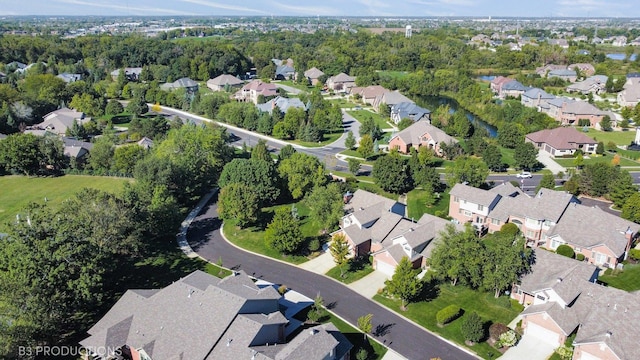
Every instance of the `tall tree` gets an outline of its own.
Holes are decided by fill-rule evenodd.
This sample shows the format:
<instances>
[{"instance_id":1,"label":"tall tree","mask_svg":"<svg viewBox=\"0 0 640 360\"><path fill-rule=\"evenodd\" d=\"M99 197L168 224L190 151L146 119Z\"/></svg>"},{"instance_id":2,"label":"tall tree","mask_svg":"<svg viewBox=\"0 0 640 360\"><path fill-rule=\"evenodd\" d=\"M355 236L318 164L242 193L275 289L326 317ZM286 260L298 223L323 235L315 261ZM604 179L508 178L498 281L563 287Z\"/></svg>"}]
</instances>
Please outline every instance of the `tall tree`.
<instances>
[{"instance_id":1,"label":"tall tree","mask_svg":"<svg viewBox=\"0 0 640 360\"><path fill-rule=\"evenodd\" d=\"M251 189L251 192L255 193L261 207L276 201L280 194L280 178L277 172L275 164L271 161L267 161L251 158L253 159L235 159L225 165L220 176L218 183L219 187L224 187L234 183L242 183Z\"/></svg>"},{"instance_id":2,"label":"tall tree","mask_svg":"<svg viewBox=\"0 0 640 360\"><path fill-rule=\"evenodd\" d=\"M361 330L364 334L365 340L367 335L367 334L371 332L372 330L372 322L373 314L369 313L358 318L357 322L359 330Z\"/></svg>"},{"instance_id":3,"label":"tall tree","mask_svg":"<svg viewBox=\"0 0 640 360\"><path fill-rule=\"evenodd\" d=\"M611 118L607 115L606 114L600 122L600 126L603 131L611 131L612 129L612 125Z\"/></svg>"},{"instance_id":4,"label":"tall tree","mask_svg":"<svg viewBox=\"0 0 640 360\"><path fill-rule=\"evenodd\" d=\"M268 225L265 232L264 239L267 245L268 246L280 252L287 253L293 253L298 250L304 239L304 238L299 226L298 220L294 218L291 212L288 208L282 207L276 209L273 219Z\"/></svg>"},{"instance_id":5,"label":"tall tree","mask_svg":"<svg viewBox=\"0 0 640 360\"><path fill-rule=\"evenodd\" d=\"M504 163L502 160L502 155L498 147L489 143L482 153L482 158L488 167L492 171L502 171L504 168Z\"/></svg>"},{"instance_id":6,"label":"tall tree","mask_svg":"<svg viewBox=\"0 0 640 360\"><path fill-rule=\"evenodd\" d=\"M538 151L532 143L522 142L515 147L514 156L514 160L517 167L529 170L534 168L538 164L537 157Z\"/></svg>"},{"instance_id":7,"label":"tall tree","mask_svg":"<svg viewBox=\"0 0 640 360\"><path fill-rule=\"evenodd\" d=\"M278 154L278 160L279 162L288 158L292 156L296 151L294 147L292 145L288 144L281 148L279 153Z\"/></svg>"},{"instance_id":8,"label":"tall tree","mask_svg":"<svg viewBox=\"0 0 640 360\"><path fill-rule=\"evenodd\" d=\"M345 140L345 147L348 149L352 149L356 144L356 140L354 136L352 131L348 131Z\"/></svg>"},{"instance_id":9,"label":"tall tree","mask_svg":"<svg viewBox=\"0 0 640 360\"><path fill-rule=\"evenodd\" d=\"M409 190L413 186L413 182L410 173L406 160L397 153L394 153L379 157L374 164L372 174L376 182L383 190L395 193L403 193Z\"/></svg>"},{"instance_id":10,"label":"tall tree","mask_svg":"<svg viewBox=\"0 0 640 360\"><path fill-rule=\"evenodd\" d=\"M0 166L4 167L6 171L15 171L27 175L36 175L39 170L39 138L31 134L13 134L0 142Z\"/></svg>"},{"instance_id":11,"label":"tall tree","mask_svg":"<svg viewBox=\"0 0 640 360\"><path fill-rule=\"evenodd\" d=\"M478 240L472 227L468 226L464 231L457 231L453 225L448 225L445 230L439 235L438 242L433 251L430 261L431 267L438 272L438 276L442 279L448 279L454 286L459 282L477 287L482 282L482 264L484 261L484 253L481 244Z\"/></svg>"},{"instance_id":12,"label":"tall tree","mask_svg":"<svg viewBox=\"0 0 640 360\"><path fill-rule=\"evenodd\" d=\"M366 159L372 156L374 152L373 149L374 146L373 141L370 135L366 134L360 138L360 140L359 145L357 151L364 159Z\"/></svg>"},{"instance_id":13,"label":"tall tree","mask_svg":"<svg viewBox=\"0 0 640 360\"><path fill-rule=\"evenodd\" d=\"M500 127L498 133L498 142L501 146L512 149L516 148L517 145L523 142L524 133L520 125L516 123L507 122Z\"/></svg>"},{"instance_id":14,"label":"tall tree","mask_svg":"<svg viewBox=\"0 0 640 360\"><path fill-rule=\"evenodd\" d=\"M348 164L348 168L351 173L355 176L359 173L361 164L361 161L358 159L349 157L347 160Z\"/></svg>"},{"instance_id":15,"label":"tall tree","mask_svg":"<svg viewBox=\"0 0 640 360\"><path fill-rule=\"evenodd\" d=\"M531 249L525 248L523 238L495 233L493 236L493 241L487 245L487 260L484 264L483 272L483 281L485 289L492 289L496 298L506 289L518 280L522 274L526 273L530 268Z\"/></svg>"},{"instance_id":16,"label":"tall tree","mask_svg":"<svg viewBox=\"0 0 640 360\"><path fill-rule=\"evenodd\" d=\"M280 175L286 182L289 190L293 198L297 199L301 198L315 186L319 186L325 184L327 180L324 171L324 167L317 158L307 154L301 153L295 153L289 158L282 161L278 166L278 171Z\"/></svg>"},{"instance_id":17,"label":"tall tree","mask_svg":"<svg viewBox=\"0 0 640 360\"><path fill-rule=\"evenodd\" d=\"M621 217L630 221L640 224L640 193L635 193L626 201L622 209Z\"/></svg>"},{"instance_id":18,"label":"tall tree","mask_svg":"<svg viewBox=\"0 0 640 360\"><path fill-rule=\"evenodd\" d=\"M543 175L542 176L541 180L536 189L536 192L542 188L551 189L555 189L555 178L553 174L551 172L545 171Z\"/></svg>"},{"instance_id":19,"label":"tall tree","mask_svg":"<svg viewBox=\"0 0 640 360\"><path fill-rule=\"evenodd\" d=\"M445 177L448 185L452 186L457 183L467 182L471 186L478 187L484 183L489 173L489 170L487 166L481 159L467 156L461 156L455 159L453 164L446 167L445 172Z\"/></svg>"},{"instance_id":20,"label":"tall tree","mask_svg":"<svg viewBox=\"0 0 640 360\"><path fill-rule=\"evenodd\" d=\"M341 273L341 277L344 277L344 266L348 264L350 251L348 243L346 238L344 234L341 233L334 236L333 237L330 245L329 250L335 262L339 268Z\"/></svg>"},{"instance_id":21,"label":"tall tree","mask_svg":"<svg viewBox=\"0 0 640 360\"><path fill-rule=\"evenodd\" d=\"M105 173L111 170L111 168L113 165L113 160L115 148L113 141L107 137L100 137L95 143L89 155L88 165L92 169L97 172Z\"/></svg>"},{"instance_id":22,"label":"tall tree","mask_svg":"<svg viewBox=\"0 0 640 360\"><path fill-rule=\"evenodd\" d=\"M259 206L259 199L256 193L248 186L243 183L232 183L222 188L219 195L218 206L220 216L223 220L228 221L233 220L241 228L249 224L253 223L258 220Z\"/></svg>"},{"instance_id":23,"label":"tall tree","mask_svg":"<svg viewBox=\"0 0 640 360\"><path fill-rule=\"evenodd\" d=\"M421 292L423 285L422 280L417 277L419 271L413 268L412 264L407 257L403 257L398 264L391 279L386 281L385 280L386 289L390 294L400 299L401 301L401 309L406 311L406 304Z\"/></svg>"},{"instance_id":24,"label":"tall tree","mask_svg":"<svg viewBox=\"0 0 640 360\"><path fill-rule=\"evenodd\" d=\"M611 183L609 187L609 199L613 201L613 202L617 208L622 208L628 199L634 194L638 192L638 187L634 184L634 180L628 171L622 169Z\"/></svg>"},{"instance_id":25,"label":"tall tree","mask_svg":"<svg viewBox=\"0 0 640 360\"><path fill-rule=\"evenodd\" d=\"M339 184L334 182L324 186L315 187L307 196L304 201L311 210L311 216L321 223L324 231L332 229L337 226L339 221L344 214L342 193Z\"/></svg>"},{"instance_id":26,"label":"tall tree","mask_svg":"<svg viewBox=\"0 0 640 360\"><path fill-rule=\"evenodd\" d=\"M256 145L251 151L251 157L252 159L256 159L263 160L269 162L273 162L266 144L266 140L260 139Z\"/></svg>"}]
</instances>

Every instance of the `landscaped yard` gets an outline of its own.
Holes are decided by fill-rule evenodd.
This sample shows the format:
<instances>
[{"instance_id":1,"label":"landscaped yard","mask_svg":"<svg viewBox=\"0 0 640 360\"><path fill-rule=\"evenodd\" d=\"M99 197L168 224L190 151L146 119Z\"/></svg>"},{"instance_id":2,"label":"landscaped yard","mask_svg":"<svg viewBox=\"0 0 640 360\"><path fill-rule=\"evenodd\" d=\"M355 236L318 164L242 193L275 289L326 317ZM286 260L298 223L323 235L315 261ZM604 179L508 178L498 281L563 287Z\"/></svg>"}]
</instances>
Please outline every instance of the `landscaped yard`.
<instances>
[{"instance_id":1,"label":"landscaped yard","mask_svg":"<svg viewBox=\"0 0 640 360\"><path fill-rule=\"evenodd\" d=\"M307 147L320 147L325 146L334 142L339 139L342 135L344 131L337 131L335 132L327 133L323 135L323 141L319 142L307 142L299 140L293 140L289 142L293 143Z\"/></svg>"},{"instance_id":2,"label":"landscaped yard","mask_svg":"<svg viewBox=\"0 0 640 360\"><path fill-rule=\"evenodd\" d=\"M609 286L628 291L635 291L640 290L640 264L626 264L622 272L617 273L614 275L604 275L599 277L599 281L605 283Z\"/></svg>"},{"instance_id":3,"label":"landscaped yard","mask_svg":"<svg viewBox=\"0 0 640 360\"><path fill-rule=\"evenodd\" d=\"M606 132L597 130L590 128L586 134L590 137L595 139L596 141L603 142L605 146L610 142L614 142L618 145L628 145L634 140L635 136L635 131L612 131Z\"/></svg>"},{"instance_id":4,"label":"landscaped yard","mask_svg":"<svg viewBox=\"0 0 640 360\"><path fill-rule=\"evenodd\" d=\"M358 106L358 105L352 102L345 99L345 98L342 98L338 99L331 99L326 101L329 101L331 103L336 104L341 108L345 109L349 109Z\"/></svg>"},{"instance_id":5,"label":"landscaped yard","mask_svg":"<svg viewBox=\"0 0 640 360\"><path fill-rule=\"evenodd\" d=\"M366 276L374 271L370 263L365 261L361 261L344 265L343 269L344 271L344 277L341 276L341 269L337 266L329 270L326 275L339 281L343 283L348 284L358 280Z\"/></svg>"},{"instance_id":6,"label":"landscaped yard","mask_svg":"<svg viewBox=\"0 0 640 360\"><path fill-rule=\"evenodd\" d=\"M465 318L474 311L486 322L488 328L489 323L502 323L506 325L518 315L523 309L521 305L505 296L495 299L492 292L485 292L475 291L460 285L454 287L447 283L442 283L433 299L409 304L407 311L400 311L400 301L387 298L381 295L376 295L374 299L389 308L409 318L424 327L464 346L464 338L461 332L461 326ZM453 304L457 305L465 312L462 316L442 328L437 326L436 313L447 306ZM469 348L474 351L480 356L487 359L494 359L502 354L484 341Z\"/></svg>"},{"instance_id":7,"label":"landscaped yard","mask_svg":"<svg viewBox=\"0 0 640 360\"><path fill-rule=\"evenodd\" d=\"M431 206L427 206L426 201L430 195L425 190L419 189L415 189L407 193L407 213L409 218L413 218L417 221L422 215L426 213L437 216L448 215L449 197L449 188L443 193L441 193L439 198L435 196L436 202Z\"/></svg>"},{"instance_id":8,"label":"landscaped yard","mask_svg":"<svg viewBox=\"0 0 640 360\"><path fill-rule=\"evenodd\" d=\"M584 165L606 162L604 163L611 163L614 157L609 153L604 156L587 156L584 157ZM554 160L559 164L564 167L575 167L574 162L575 158L555 158ZM621 156L619 165L625 167L640 167L640 163L635 161L629 160Z\"/></svg>"},{"instance_id":9,"label":"landscaped yard","mask_svg":"<svg viewBox=\"0 0 640 360\"><path fill-rule=\"evenodd\" d=\"M232 221L226 221L223 226L223 230L226 237L233 243L241 248L277 259L295 264L299 264L309 260L309 257L298 255L284 255L272 248L267 246L264 240L264 228L261 226L254 226L241 229ZM309 208L301 203L295 203L300 221L300 228L306 241L301 245L305 250L310 240L314 239L320 239L321 225L309 216ZM264 219L265 227L274 213L276 208L283 207L291 209L292 204L285 204L262 209L262 214Z\"/></svg>"},{"instance_id":10,"label":"landscaped yard","mask_svg":"<svg viewBox=\"0 0 640 360\"><path fill-rule=\"evenodd\" d=\"M387 351L387 348L375 341L370 339L369 337L365 338L361 332L334 315L330 314L329 322L333 323L340 332L345 335L354 347L351 352L353 358L355 358L355 354L363 347L369 354L368 360L378 360L383 358Z\"/></svg>"},{"instance_id":11,"label":"landscaped yard","mask_svg":"<svg viewBox=\"0 0 640 360\"><path fill-rule=\"evenodd\" d=\"M67 175L59 177L36 177L14 176L4 176L0 177L0 218L0 232L6 230L5 224L9 221L14 220L19 211L28 204L32 202L44 203L46 198L47 203L55 205L59 204L63 201L70 198L82 188L92 188L117 193L121 192L125 182L133 180L121 178L92 176Z\"/></svg>"},{"instance_id":12,"label":"landscaped yard","mask_svg":"<svg viewBox=\"0 0 640 360\"><path fill-rule=\"evenodd\" d=\"M367 110L348 110L348 113L355 118L361 123L368 118L372 118L377 125L382 129L386 129L393 128L391 124L386 121L390 119L384 118L377 113L372 112ZM359 134L353 134L357 136Z\"/></svg>"}]
</instances>

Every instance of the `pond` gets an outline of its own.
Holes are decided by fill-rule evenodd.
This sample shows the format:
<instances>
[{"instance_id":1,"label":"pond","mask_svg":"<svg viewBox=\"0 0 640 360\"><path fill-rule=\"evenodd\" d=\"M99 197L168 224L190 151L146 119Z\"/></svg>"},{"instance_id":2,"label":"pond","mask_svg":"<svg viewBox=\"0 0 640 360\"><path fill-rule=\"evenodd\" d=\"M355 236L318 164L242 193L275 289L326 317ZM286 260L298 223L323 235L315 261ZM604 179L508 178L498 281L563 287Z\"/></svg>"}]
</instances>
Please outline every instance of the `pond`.
<instances>
[{"instance_id":1,"label":"pond","mask_svg":"<svg viewBox=\"0 0 640 360\"><path fill-rule=\"evenodd\" d=\"M477 116L460 107L458 103L453 99L446 97L423 96L416 98L416 103L420 106L427 108L433 112L441 105L449 105L452 114L458 111L463 111L468 120L473 124L475 128L485 129L489 135L489 137L497 137L497 128L481 119Z\"/></svg>"},{"instance_id":2,"label":"pond","mask_svg":"<svg viewBox=\"0 0 640 360\"><path fill-rule=\"evenodd\" d=\"M610 53L606 54L606 57L613 60L623 60L626 58L626 54L622 53ZM637 57L637 54L632 54L630 58L630 61L635 61Z\"/></svg>"},{"instance_id":3,"label":"pond","mask_svg":"<svg viewBox=\"0 0 640 360\"><path fill-rule=\"evenodd\" d=\"M493 75L481 75L476 78L482 81L492 81L497 77Z\"/></svg>"}]
</instances>

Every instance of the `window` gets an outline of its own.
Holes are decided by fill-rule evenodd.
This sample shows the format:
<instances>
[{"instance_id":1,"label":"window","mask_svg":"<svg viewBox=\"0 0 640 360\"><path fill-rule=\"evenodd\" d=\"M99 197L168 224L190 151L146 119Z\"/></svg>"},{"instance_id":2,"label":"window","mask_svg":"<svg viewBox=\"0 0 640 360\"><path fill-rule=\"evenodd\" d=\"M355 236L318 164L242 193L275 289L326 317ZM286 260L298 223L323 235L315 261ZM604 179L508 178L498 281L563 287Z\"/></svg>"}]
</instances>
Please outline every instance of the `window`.
<instances>
[{"instance_id":1,"label":"window","mask_svg":"<svg viewBox=\"0 0 640 360\"><path fill-rule=\"evenodd\" d=\"M527 230L526 235L527 237L532 238L535 236L535 232L531 230Z\"/></svg>"},{"instance_id":2,"label":"window","mask_svg":"<svg viewBox=\"0 0 640 360\"><path fill-rule=\"evenodd\" d=\"M464 210L464 215L467 217L472 217L472 213L470 211L466 210Z\"/></svg>"},{"instance_id":3,"label":"window","mask_svg":"<svg viewBox=\"0 0 640 360\"><path fill-rule=\"evenodd\" d=\"M456 196L454 196L453 200L456 204L457 203L459 202L459 198Z\"/></svg>"},{"instance_id":4,"label":"window","mask_svg":"<svg viewBox=\"0 0 640 360\"><path fill-rule=\"evenodd\" d=\"M575 247L574 250L575 253L579 253L581 252L581 248L577 247Z\"/></svg>"},{"instance_id":5,"label":"window","mask_svg":"<svg viewBox=\"0 0 640 360\"><path fill-rule=\"evenodd\" d=\"M559 246L563 244L563 243L555 239L553 241L552 239L551 247L552 249L556 249Z\"/></svg>"},{"instance_id":6,"label":"window","mask_svg":"<svg viewBox=\"0 0 640 360\"><path fill-rule=\"evenodd\" d=\"M483 211L483 205L480 205L479 203L478 207L478 211Z\"/></svg>"},{"instance_id":7,"label":"window","mask_svg":"<svg viewBox=\"0 0 640 360\"><path fill-rule=\"evenodd\" d=\"M540 300L545 301L546 299L544 296L540 295L536 295L536 298Z\"/></svg>"},{"instance_id":8,"label":"window","mask_svg":"<svg viewBox=\"0 0 640 360\"><path fill-rule=\"evenodd\" d=\"M498 219L491 219L491 223L494 225L500 225L500 220Z\"/></svg>"}]
</instances>

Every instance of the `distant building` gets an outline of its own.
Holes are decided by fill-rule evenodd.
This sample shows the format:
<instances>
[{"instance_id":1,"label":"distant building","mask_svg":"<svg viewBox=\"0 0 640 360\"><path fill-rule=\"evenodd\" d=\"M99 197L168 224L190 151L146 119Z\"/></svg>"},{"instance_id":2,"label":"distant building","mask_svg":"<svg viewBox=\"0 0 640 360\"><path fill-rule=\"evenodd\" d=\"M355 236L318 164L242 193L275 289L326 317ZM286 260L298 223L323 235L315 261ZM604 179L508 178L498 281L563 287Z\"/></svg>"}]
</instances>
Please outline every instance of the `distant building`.
<instances>
[{"instance_id":1,"label":"distant building","mask_svg":"<svg viewBox=\"0 0 640 360\"><path fill-rule=\"evenodd\" d=\"M126 67L123 69L117 69L111 72L110 74L113 80L117 79L119 75L121 70L124 70L126 78L130 81L138 81L142 72L142 68L140 67Z\"/></svg>"},{"instance_id":2,"label":"distant building","mask_svg":"<svg viewBox=\"0 0 640 360\"><path fill-rule=\"evenodd\" d=\"M412 36L412 26L410 25L406 25L405 30L405 37L407 38L411 38Z\"/></svg>"},{"instance_id":3,"label":"distant building","mask_svg":"<svg viewBox=\"0 0 640 360\"><path fill-rule=\"evenodd\" d=\"M67 108L61 108L63 109L56 110L44 116L44 121L28 128L24 133L31 133L37 135L43 135L47 132L62 136L66 135L68 129L72 127L75 121L76 122L81 125L90 121L92 119L84 116L86 114Z\"/></svg>"},{"instance_id":4,"label":"distant building","mask_svg":"<svg viewBox=\"0 0 640 360\"><path fill-rule=\"evenodd\" d=\"M239 79L235 76L226 74L222 74L215 78L207 80L207 87L213 91L225 91L227 88L232 89L241 87L245 83Z\"/></svg>"},{"instance_id":5,"label":"distant building","mask_svg":"<svg viewBox=\"0 0 640 360\"><path fill-rule=\"evenodd\" d=\"M74 82L82 79L82 74L60 73L62 74L57 75L57 77L68 83Z\"/></svg>"},{"instance_id":6,"label":"distant building","mask_svg":"<svg viewBox=\"0 0 640 360\"><path fill-rule=\"evenodd\" d=\"M194 94L198 91L199 87L197 82L189 78L181 78L171 83L165 83L160 86L161 90L170 91L183 88L189 94Z\"/></svg>"}]
</instances>

